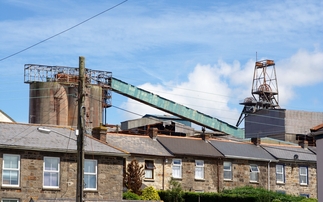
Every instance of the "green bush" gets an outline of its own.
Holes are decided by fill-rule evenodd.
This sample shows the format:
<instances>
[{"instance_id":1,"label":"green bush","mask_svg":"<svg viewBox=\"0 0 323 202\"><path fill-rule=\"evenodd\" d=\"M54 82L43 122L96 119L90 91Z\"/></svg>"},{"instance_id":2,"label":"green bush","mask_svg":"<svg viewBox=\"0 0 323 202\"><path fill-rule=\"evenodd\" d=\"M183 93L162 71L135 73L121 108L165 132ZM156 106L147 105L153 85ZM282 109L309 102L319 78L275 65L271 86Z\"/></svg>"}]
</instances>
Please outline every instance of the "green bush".
<instances>
[{"instance_id":1,"label":"green bush","mask_svg":"<svg viewBox=\"0 0 323 202\"><path fill-rule=\"evenodd\" d=\"M281 200L277 199L273 199L272 202L281 202Z\"/></svg>"},{"instance_id":2,"label":"green bush","mask_svg":"<svg viewBox=\"0 0 323 202\"><path fill-rule=\"evenodd\" d=\"M313 198L305 198L300 201L301 202L318 202L318 200Z\"/></svg>"},{"instance_id":3,"label":"green bush","mask_svg":"<svg viewBox=\"0 0 323 202\"><path fill-rule=\"evenodd\" d=\"M172 178L169 182L169 189L165 191L159 191L159 195L162 201L163 200L165 202L183 202L184 200L183 196L184 192L182 190L181 184L177 181L173 179Z\"/></svg>"},{"instance_id":4,"label":"green bush","mask_svg":"<svg viewBox=\"0 0 323 202\"><path fill-rule=\"evenodd\" d=\"M123 199L132 200L141 200L141 197L138 195L128 190L128 191L123 193Z\"/></svg>"},{"instance_id":5,"label":"green bush","mask_svg":"<svg viewBox=\"0 0 323 202\"><path fill-rule=\"evenodd\" d=\"M142 198L144 200L160 200L160 198L156 189L153 188L155 187L149 186L145 188L142 191L141 199Z\"/></svg>"}]
</instances>

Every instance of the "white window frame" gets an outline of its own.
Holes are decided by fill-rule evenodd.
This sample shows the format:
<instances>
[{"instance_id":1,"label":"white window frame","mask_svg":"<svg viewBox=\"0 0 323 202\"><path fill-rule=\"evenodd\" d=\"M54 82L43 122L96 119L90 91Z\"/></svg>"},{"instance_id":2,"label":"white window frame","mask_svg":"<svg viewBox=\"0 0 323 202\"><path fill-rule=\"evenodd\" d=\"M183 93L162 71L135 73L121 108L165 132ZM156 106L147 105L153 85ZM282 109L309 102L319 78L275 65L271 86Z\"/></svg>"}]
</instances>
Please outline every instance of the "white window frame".
<instances>
[{"instance_id":1,"label":"white window frame","mask_svg":"<svg viewBox=\"0 0 323 202\"><path fill-rule=\"evenodd\" d=\"M8 154L3 154L2 175L2 184L3 186L14 187L19 187L20 185L20 155ZM17 172L17 184L5 184L4 181L4 171ZM14 157L18 157L17 168L5 168L5 158L7 157L11 157L9 156Z\"/></svg>"},{"instance_id":2,"label":"white window frame","mask_svg":"<svg viewBox=\"0 0 323 202\"><path fill-rule=\"evenodd\" d=\"M155 167L154 162L153 160L145 160L145 179L150 179L150 180L154 179L154 171ZM148 163L153 163L151 164Z\"/></svg>"},{"instance_id":3,"label":"white window frame","mask_svg":"<svg viewBox=\"0 0 323 202\"><path fill-rule=\"evenodd\" d=\"M180 159L173 159L172 162L172 177L174 178L181 179L182 177L182 160Z\"/></svg>"},{"instance_id":4,"label":"white window frame","mask_svg":"<svg viewBox=\"0 0 323 202\"><path fill-rule=\"evenodd\" d=\"M258 165L254 164L250 164L250 182L259 182L259 175L260 171L259 170ZM252 179L253 177L254 174L257 179Z\"/></svg>"},{"instance_id":5,"label":"white window frame","mask_svg":"<svg viewBox=\"0 0 323 202\"><path fill-rule=\"evenodd\" d=\"M94 165L95 168L94 169L93 168L94 172L86 172L86 168L84 167L84 186L84 190L97 190L97 183L98 185L97 178L97 160L89 159L85 159L84 161L84 165L85 167L86 162L90 162L89 161L96 163ZM86 187L87 183L86 180L86 176L95 176L95 187Z\"/></svg>"},{"instance_id":6,"label":"white window frame","mask_svg":"<svg viewBox=\"0 0 323 202\"><path fill-rule=\"evenodd\" d=\"M60 158L58 157L46 157L45 155L43 163L43 187L46 188L59 188L60 184ZM56 170L46 170L46 159L57 160L58 164L57 162L57 168ZM46 173L50 174L50 178L56 177L55 175L57 175L57 180L56 178L57 182L57 185L45 185L45 174L48 174ZM55 168L56 166L56 165L54 166Z\"/></svg>"},{"instance_id":7,"label":"white window frame","mask_svg":"<svg viewBox=\"0 0 323 202\"><path fill-rule=\"evenodd\" d=\"M300 185L308 185L308 167L304 166L300 166L299 169L299 179ZM306 181L305 179L305 182L302 182L302 177L305 177ZM302 173L302 169L305 169L305 173Z\"/></svg>"},{"instance_id":8,"label":"white window frame","mask_svg":"<svg viewBox=\"0 0 323 202\"><path fill-rule=\"evenodd\" d=\"M195 179L204 179L204 161L202 160L195 160Z\"/></svg>"},{"instance_id":9,"label":"white window frame","mask_svg":"<svg viewBox=\"0 0 323 202\"><path fill-rule=\"evenodd\" d=\"M233 178L232 166L232 162L226 161L224 161L223 164L223 179L226 180L232 180ZM225 163L229 164L229 169L226 169L225 167ZM226 177L225 173L229 173L230 177L231 178L226 178L225 175Z\"/></svg>"},{"instance_id":10,"label":"white window frame","mask_svg":"<svg viewBox=\"0 0 323 202\"><path fill-rule=\"evenodd\" d=\"M285 183L285 166L281 164L276 164L276 183ZM280 176L282 177L279 177Z\"/></svg>"},{"instance_id":11,"label":"white window frame","mask_svg":"<svg viewBox=\"0 0 323 202\"><path fill-rule=\"evenodd\" d=\"M19 199L7 198L3 198L2 197L1 202L19 202Z\"/></svg>"}]
</instances>

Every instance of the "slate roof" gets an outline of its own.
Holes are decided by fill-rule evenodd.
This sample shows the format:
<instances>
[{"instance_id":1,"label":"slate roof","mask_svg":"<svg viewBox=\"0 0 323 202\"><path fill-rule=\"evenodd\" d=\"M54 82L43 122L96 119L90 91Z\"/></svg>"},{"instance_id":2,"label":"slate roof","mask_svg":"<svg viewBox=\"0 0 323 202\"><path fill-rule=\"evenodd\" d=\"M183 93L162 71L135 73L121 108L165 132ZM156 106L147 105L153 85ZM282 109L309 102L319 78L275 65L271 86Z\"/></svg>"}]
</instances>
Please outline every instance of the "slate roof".
<instances>
[{"instance_id":1,"label":"slate roof","mask_svg":"<svg viewBox=\"0 0 323 202\"><path fill-rule=\"evenodd\" d=\"M303 148L299 146L283 145L262 144L261 144L261 147L265 149L267 151L273 156L277 159L282 160L294 160L294 156L297 155L298 155L298 160L301 161L316 161L316 155L312 152L310 150L304 149Z\"/></svg>"},{"instance_id":2,"label":"slate roof","mask_svg":"<svg viewBox=\"0 0 323 202\"><path fill-rule=\"evenodd\" d=\"M158 141L152 139L148 136L138 135L130 135L111 133L107 133L106 140L108 144L115 146L132 154L148 155L157 156L169 157L172 156Z\"/></svg>"},{"instance_id":3,"label":"slate roof","mask_svg":"<svg viewBox=\"0 0 323 202\"><path fill-rule=\"evenodd\" d=\"M157 140L174 155L179 155L209 157L222 157L224 156L207 142L199 138L181 137L173 136L157 135Z\"/></svg>"},{"instance_id":4,"label":"slate roof","mask_svg":"<svg viewBox=\"0 0 323 202\"><path fill-rule=\"evenodd\" d=\"M241 142L236 141L224 140L210 139L209 141L211 145L212 145L222 153L226 158L245 159L261 161L275 161L275 157L274 159L270 154L260 147L255 145L251 143Z\"/></svg>"},{"instance_id":5,"label":"slate roof","mask_svg":"<svg viewBox=\"0 0 323 202\"><path fill-rule=\"evenodd\" d=\"M32 124L24 124L10 123L0 122L0 147L5 148L25 149L29 150L46 151L60 152L75 153L77 152L77 143L75 133L71 128L67 128L56 126L47 126ZM128 154L119 149L108 145L107 143L103 143L96 139L90 136L84 136L85 143L84 146L85 154L98 154L103 155L124 156ZM44 133L37 130L38 127L45 128L52 131L48 133Z\"/></svg>"}]
</instances>

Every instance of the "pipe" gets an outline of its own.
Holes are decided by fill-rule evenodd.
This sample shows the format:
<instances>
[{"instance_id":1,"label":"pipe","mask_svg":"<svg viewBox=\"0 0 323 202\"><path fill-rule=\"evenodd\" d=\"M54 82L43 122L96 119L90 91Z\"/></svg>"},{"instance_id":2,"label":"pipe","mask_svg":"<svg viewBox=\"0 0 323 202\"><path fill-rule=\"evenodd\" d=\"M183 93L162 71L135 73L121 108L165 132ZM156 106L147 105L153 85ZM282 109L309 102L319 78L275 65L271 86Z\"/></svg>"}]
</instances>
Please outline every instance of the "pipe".
<instances>
[{"instance_id":1,"label":"pipe","mask_svg":"<svg viewBox=\"0 0 323 202\"><path fill-rule=\"evenodd\" d=\"M268 179L268 187L267 188L269 192L270 190L270 167L271 159L268 163L267 171Z\"/></svg>"}]
</instances>

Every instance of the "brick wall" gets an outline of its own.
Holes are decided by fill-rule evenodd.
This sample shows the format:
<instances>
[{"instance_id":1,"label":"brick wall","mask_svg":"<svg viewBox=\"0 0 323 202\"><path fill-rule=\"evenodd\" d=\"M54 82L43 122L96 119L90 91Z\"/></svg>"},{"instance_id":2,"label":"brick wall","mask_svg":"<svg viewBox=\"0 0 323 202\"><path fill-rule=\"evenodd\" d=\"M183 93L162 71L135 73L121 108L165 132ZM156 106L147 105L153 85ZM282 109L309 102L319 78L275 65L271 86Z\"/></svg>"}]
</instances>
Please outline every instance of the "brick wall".
<instances>
[{"instance_id":1,"label":"brick wall","mask_svg":"<svg viewBox=\"0 0 323 202\"><path fill-rule=\"evenodd\" d=\"M21 202L28 202L32 197L35 201L49 199L75 199L76 193L76 170L77 172L76 154L31 151L9 150L1 150L0 157L0 167L2 168L3 159L3 154L20 154L20 165L21 169L20 178L20 188L15 188L1 187L0 196L4 198L19 198ZM119 157L99 156L94 156L85 156L86 159L98 159L98 187L97 191L90 192L88 191L84 191L85 197L87 199L99 199L120 200L122 196L123 159ZM60 157L60 185L59 189L43 189L43 156L57 157ZM0 180L2 183L2 173L1 171Z\"/></svg>"}]
</instances>

